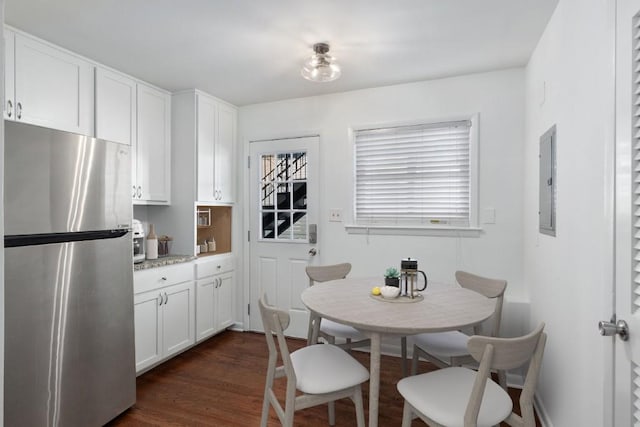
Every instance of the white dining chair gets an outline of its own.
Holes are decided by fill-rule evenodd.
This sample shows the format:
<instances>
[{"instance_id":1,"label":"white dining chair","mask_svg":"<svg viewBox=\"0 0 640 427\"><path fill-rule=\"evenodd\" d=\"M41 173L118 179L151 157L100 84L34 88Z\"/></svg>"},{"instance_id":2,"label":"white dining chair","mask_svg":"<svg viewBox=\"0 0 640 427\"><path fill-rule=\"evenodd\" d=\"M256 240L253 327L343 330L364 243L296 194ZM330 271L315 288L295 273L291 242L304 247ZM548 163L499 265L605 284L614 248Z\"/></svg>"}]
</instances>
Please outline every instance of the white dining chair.
<instances>
[{"instance_id":1,"label":"white dining chair","mask_svg":"<svg viewBox=\"0 0 640 427\"><path fill-rule=\"evenodd\" d=\"M283 427L293 427L294 411L303 409L329 402L329 425L335 425L335 400L349 397L355 404L357 427L364 427L364 413L361 384L369 379L369 371L345 351L331 344L316 344L305 347L290 353L283 331L288 327L290 320L289 313L269 305L263 296L259 303L269 354L268 365L261 421L261 427L267 427L270 405L273 407ZM286 392L284 409L281 405L273 389L274 379L286 377ZM277 366L279 355L283 366Z\"/></svg>"},{"instance_id":2,"label":"white dining chair","mask_svg":"<svg viewBox=\"0 0 640 427\"><path fill-rule=\"evenodd\" d=\"M308 335L308 344L312 343L313 328L316 322L320 322L319 336L325 339L328 343L336 345L344 349L366 346L370 344L370 340L357 330L351 326L344 325L330 320L321 318L311 314L309 322ZM307 266L306 271L309 281L309 285L312 286L317 283L345 278L351 269L351 263L342 263L340 264L317 266ZM336 344L336 338L344 339L345 343Z\"/></svg>"},{"instance_id":3,"label":"white dining chair","mask_svg":"<svg viewBox=\"0 0 640 427\"><path fill-rule=\"evenodd\" d=\"M532 332L524 336L515 338L500 338L481 336L471 336L468 341L468 351L479 364L478 371L463 367L451 367L404 378L398 382L397 389L405 400L403 414L402 427L409 427L415 415L429 425L453 427L487 427L497 425L504 421L511 426L528 427L536 427L533 406L533 400L547 336L543 331L544 322ZM522 416L513 412L513 403L508 393L490 378L491 370L505 371L524 366L529 361L529 365L519 402Z\"/></svg>"},{"instance_id":4,"label":"white dining chair","mask_svg":"<svg viewBox=\"0 0 640 427\"><path fill-rule=\"evenodd\" d=\"M468 335L460 331L448 331L436 333L425 333L412 336L413 342L412 374L416 375L419 357L426 359L441 368L452 366L460 366L475 362L467 350ZM456 280L460 286L479 293L489 298L494 298L496 301L494 313L487 322L490 329L488 334L482 334L481 325L474 327L474 333L495 337L499 335L504 294L507 284L505 280L487 278L462 271L455 272ZM499 372L499 382L506 389L506 378L503 373Z\"/></svg>"}]
</instances>

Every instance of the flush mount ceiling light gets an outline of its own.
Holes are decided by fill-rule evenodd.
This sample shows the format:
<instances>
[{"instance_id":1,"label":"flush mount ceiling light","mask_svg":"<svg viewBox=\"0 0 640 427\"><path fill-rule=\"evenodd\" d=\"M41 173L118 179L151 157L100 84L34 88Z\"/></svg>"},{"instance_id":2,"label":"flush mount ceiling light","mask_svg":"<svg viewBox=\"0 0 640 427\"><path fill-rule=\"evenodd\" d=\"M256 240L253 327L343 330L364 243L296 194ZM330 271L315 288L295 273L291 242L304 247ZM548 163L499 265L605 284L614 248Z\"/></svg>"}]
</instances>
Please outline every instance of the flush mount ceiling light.
<instances>
[{"instance_id":1,"label":"flush mount ceiling light","mask_svg":"<svg viewBox=\"0 0 640 427\"><path fill-rule=\"evenodd\" d=\"M317 43L312 47L315 53L305 61L301 71L303 77L308 80L316 82L329 82L335 80L340 77L341 73L340 67L332 56L328 55L329 45L325 43Z\"/></svg>"}]
</instances>

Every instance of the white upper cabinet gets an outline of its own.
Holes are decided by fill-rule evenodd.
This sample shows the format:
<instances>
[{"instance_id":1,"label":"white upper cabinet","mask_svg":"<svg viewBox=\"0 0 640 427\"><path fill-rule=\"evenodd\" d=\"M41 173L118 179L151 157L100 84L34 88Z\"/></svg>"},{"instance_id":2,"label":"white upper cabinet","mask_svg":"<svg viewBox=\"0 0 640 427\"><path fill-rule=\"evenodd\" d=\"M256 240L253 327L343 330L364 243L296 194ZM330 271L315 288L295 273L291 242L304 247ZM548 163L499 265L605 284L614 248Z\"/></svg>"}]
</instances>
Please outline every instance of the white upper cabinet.
<instances>
[{"instance_id":1,"label":"white upper cabinet","mask_svg":"<svg viewBox=\"0 0 640 427\"><path fill-rule=\"evenodd\" d=\"M206 95L198 92L197 97L197 174L198 179L197 186L198 200L204 202L219 202L232 203L234 199L234 153L236 132L237 112L235 108Z\"/></svg>"},{"instance_id":2,"label":"white upper cabinet","mask_svg":"<svg viewBox=\"0 0 640 427\"><path fill-rule=\"evenodd\" d=\"M135 204L168 204L170 200L170 94L141 83L125 75L99 67L96 67L96 137L132 145L132 193Z\"/></svg>"},{"instance_id":3,"label":"white upper cabinet","mask_svg":"<svg viewBox=\"0 0 640 427\"><path fill-rule=\"evenodd\" d=\"M134 147L134 184L137 197L134 197L134 202L141 201L153 204L168 204L170 200L171 162L170 158L171 148L171 132L170 128L171 116L171 99L170 94L138 82L137 87L137 129Z\"/></svg>"},{"instance_id":4,"label":"white upper cabinet","mask_svg":"<svg viewBox=\"0 0 640 427\"><path fill-rule=\"evenodd\" d=\"M234 164L234 153L236 136L237 116L237 110L225 104L218 104L217 138L215 148L215 188L220 201L229 202L233 202L235 193Z\"/></svg>"},{"instance_id":5,"label":"white upper cabinet","mask_svg":"<svg viewBox=\"0 0 640 427\"><path fill-rule=\"evenodd\" d=\"M93 101L94 92L93 65L88 61L45 43L10 30L5 30L6 49L5 82L6 99L4 107L4 115L6 119L20 121L41 126L93 136Z\"/></svg>"},{"instance_id":6,"label":"white upper cabinet","mask_svg":"<svg viewBox=\"0 0 640 427\"><path fill-rule=\"evenodd\" d=\"M100 67L96 67L95 79L96 137L133 146L136 135L136 81L126 76Z\"/></svg>"},{"instance_id":7,"label":"white upper cabinet","mask_svg":"<svg viewBox=\"0 0 640 427\"><path fill-rule=\"evenodd\" d=\"M217 105L214 100L199 93L197 96L197 183L197 197L199 201L216 201L215 186L215 171L216 167L215 160L216 129L217 113Z\"/></svg>"}]
</instances>

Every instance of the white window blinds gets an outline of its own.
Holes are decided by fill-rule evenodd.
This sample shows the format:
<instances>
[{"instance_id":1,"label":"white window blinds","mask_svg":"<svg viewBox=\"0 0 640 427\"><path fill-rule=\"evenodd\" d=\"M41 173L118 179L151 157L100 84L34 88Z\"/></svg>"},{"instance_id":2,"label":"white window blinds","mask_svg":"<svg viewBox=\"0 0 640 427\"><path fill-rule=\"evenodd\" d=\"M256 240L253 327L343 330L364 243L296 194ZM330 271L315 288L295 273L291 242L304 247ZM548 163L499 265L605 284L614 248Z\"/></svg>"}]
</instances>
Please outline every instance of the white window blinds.
<instances>
[{"instance_id":1,"label":"white window blinds","mask_svg":"<svg viewBox=\"0 0 640 427\"><path fill-rule=\"evenodd\" d=\"M426 225L441 224L468 227L470 223L470 120L362 130L355 130L355 219L357 224L414 225Z\"/></svg>"}]
</instances>

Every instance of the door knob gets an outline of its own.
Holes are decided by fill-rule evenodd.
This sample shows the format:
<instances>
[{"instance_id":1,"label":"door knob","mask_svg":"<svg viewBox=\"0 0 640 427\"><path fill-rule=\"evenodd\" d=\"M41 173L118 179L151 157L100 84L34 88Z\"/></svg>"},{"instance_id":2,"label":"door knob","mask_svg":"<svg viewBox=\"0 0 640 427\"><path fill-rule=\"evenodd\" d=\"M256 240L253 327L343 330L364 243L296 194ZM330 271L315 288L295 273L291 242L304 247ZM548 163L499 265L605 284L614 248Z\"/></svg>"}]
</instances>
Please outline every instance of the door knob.
<instances>
[{"instance_id":1,"label":"door knob","mask_svg":"<svg viewBox=\"0 0 640 427\"><path fill-rule=\"evenodd\" d=\"M600 321L598 325L600 334L603 336L608 336L619 335L621 340L626 341L629 339L629 333L628 324L623 320L618 320L616 323L615 316L610 322Z\"/></svg>"},{"instance_id":2,"label":"door knob","mask_svg":"<svg viewBox=\"0 0 640 427\"><path fill-rule=\"evenodd\" d=\"M311 256L315 256L317 253L317 252L316 248L311 248L308 252Z\"/></svg>"}]
</instances>

